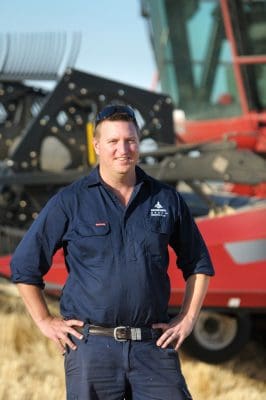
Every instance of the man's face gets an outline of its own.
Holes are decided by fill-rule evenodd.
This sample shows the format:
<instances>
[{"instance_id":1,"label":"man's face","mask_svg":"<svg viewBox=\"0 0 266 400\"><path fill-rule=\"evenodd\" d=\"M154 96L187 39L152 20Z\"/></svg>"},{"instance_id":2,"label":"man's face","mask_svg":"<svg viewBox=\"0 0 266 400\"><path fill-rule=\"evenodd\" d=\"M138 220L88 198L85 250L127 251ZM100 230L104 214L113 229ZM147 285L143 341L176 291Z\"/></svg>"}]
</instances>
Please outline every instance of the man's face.
<instances>
[{"instance_id":1,"label":"man's face","mask_svg":"<svg viewBox=\"0 0 266 400\"><path fill-rule=\"evenodd\" d=\"M100 169L105 175L112 174L126 174L134 169L138 161L139 153L139 142L137 130L133 122L127 121L109 121L107 120L102 122L97 129L99 130L98 134L94 139L94 143L95 151L99 158Z\"/></svg>"}]
</instances>

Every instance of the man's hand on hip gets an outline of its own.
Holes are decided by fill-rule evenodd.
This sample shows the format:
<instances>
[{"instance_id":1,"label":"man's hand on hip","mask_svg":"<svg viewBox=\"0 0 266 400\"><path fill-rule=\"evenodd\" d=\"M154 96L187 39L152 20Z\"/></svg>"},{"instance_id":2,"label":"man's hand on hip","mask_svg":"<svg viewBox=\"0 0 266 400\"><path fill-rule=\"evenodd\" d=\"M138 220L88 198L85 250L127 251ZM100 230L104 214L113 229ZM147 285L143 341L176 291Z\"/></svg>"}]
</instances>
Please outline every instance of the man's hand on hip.
<instances>
[{"instance_id":1,"label":"man's hand on hip","mask_svg":"<svg viewBox=\"0 0 266 400\"><path fill-rule=\"evenodd\" d=\"M167 348L168 345L172 344L175 350L178 350L185 339L191 332L193 328L195 321L191 319L187 316L181 314L171 320L170 324L162 323L153 324L151 328L161 328L163 331L163 333L157 341L156 345L162 348Z\"/></svg>"},{"instance_id":2,"label":"man's hand on hip","mask_svg":"<svg viewBox=\"0 0 266 400\"><path fill-rule=\"evenodd\" d=\"M72 350L76 350L77 346L73 343L69 337L69 333L70 334L77 338L81 340L84 336L74 329L76 327L81 327L84 325L83 321L73 319L67 320L63 320L62 318L50 316L47 316L46 318L38 322L39 329L41 330L44 335L54 341L59 349L64 355L65 351L65 346L69 346Z\"/></svg>"}]
</instances>

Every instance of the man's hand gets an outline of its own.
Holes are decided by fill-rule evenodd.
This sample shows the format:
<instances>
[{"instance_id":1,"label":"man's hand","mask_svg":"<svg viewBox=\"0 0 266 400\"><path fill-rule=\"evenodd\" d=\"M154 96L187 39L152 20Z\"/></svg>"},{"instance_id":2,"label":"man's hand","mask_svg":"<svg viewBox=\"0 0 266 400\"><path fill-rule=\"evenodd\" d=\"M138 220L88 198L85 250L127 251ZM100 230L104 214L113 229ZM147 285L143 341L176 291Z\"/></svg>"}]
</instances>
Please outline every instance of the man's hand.
<instances>
[{"instance_id":1,"label":"man's hand","mask_svg":"<svg viewBox=\"0 0 266 400\"><path fill-rule=\"evenodd\" d=\"M174 346L174 349L177 351L187 336L191 333L198 316L205 296L207 291L209 280L209 276L202 274L196 274L190 276L187 281L182 305L180 314L168 324L162 323L157 323L152 325L153 328L162 328L163 333L156 343L159 347L166 348L171 342Z\"/></svg>"},{"instance_id":2,"label":"man's hand","mask_svg":"<svg viewBox=\"0 0 266 400\"><path fill-rule=\"evenodd\" d=\"M172 344L175 350L178 350L185 339L191 332L193 328L195 322L187 316L181 314L174 318L169 324L163 323L152 324L152 328L161 328L163 331L163 333L157 341L156 344L160 347L165 348L169 345Z\"/></svg>"},{"instance_id":3,"label":"man's hand","mask_svg":"<svg viewBox=\"0 0 266 400\"><path fill-rule=\"evenodd\" d=\"M68 346L74 350L78 347L69 339L68 333L79 339L83 337L78 331L73 328L77 327L81 327L84 325L83 321L73 319L65 320L59 317L53 317L50 313L42 291L38 286L22 283L18 283L17 286L21 296L28 310L34 321L44 335L54 341L60 351L64 354L65 352L65 346Z\"/></svg>"},{"instance_id":4,"label":"man's hand","mask_svg":"<svg viewBox=\"0 0 266 400\"><path fill-rule=\"evenodd\" d=\"M84 336L74 329L74 327L81 327L84 325L83 321L73 319L67 320L63 320L62 318L50 316L48 316L44 319L38 321L37 325L44 335L54 341L63 355L65 352L65 345L69 346L72 350L76 350L77 346L70 340L68 334L70 334L81 340Z\"/></svg>"}]
</instances>

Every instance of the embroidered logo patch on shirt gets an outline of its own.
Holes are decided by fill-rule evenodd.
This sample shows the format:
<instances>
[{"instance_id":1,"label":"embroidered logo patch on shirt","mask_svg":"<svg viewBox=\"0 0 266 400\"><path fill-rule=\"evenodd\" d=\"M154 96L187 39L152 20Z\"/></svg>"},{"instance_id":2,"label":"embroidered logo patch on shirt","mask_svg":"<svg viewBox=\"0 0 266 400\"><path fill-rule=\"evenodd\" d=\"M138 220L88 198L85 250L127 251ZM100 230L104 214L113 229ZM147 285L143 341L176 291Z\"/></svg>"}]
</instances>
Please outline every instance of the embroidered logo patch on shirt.
<instances>
[{"instance_id":1,"label":"embroidered logo patch on shirt","mask_svg":"<svg viewBox=\"0 0 266 400\"><path fill-rule=\"evenodd\" d=\"M102 226L106 226L107 225L106 222L96 222L95 225L97 227Z\"/></svg>"},{"instance_id":2,"label":"embroidered logo patch on shirt","mask_svg":"<svg viewBox=\"0 0 266 400\"><path fill-rule=\"evenodd\" d=\"M150 211L151 211L151 216L155 216L166 217L168 214L167 210L163 207L159 201L157 201L157 202L154 206Z\"/></svg>"}]
</instances>

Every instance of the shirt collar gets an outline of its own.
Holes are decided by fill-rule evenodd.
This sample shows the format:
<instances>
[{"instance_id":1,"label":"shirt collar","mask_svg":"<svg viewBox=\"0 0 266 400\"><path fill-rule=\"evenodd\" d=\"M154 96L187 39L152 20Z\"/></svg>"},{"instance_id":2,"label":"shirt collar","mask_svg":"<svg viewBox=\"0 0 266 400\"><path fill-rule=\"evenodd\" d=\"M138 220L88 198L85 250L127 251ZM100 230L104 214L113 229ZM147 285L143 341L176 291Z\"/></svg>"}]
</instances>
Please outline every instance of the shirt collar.
<instances>
[{"instance_id":1,"label":"shirt collar","mask_svg":"<svg viewBox=\"0 0 266 400\"><path fill-rule=\"evenodd\" d=\"M90 187L102 184L102 183L99 172L99 168L98 166L92 169L92 170L86 178L86 186ZM137 184L138 184L144 181L150 181L150 177L138 166L136 166L136 170Z\"/></svg>"},{"instance_id":2,"label":"shirt collar","mask_svg":"<svg viewBox=\"0 0 266 400\"><path fill-rule=\"evenodd\" d=\"M101 178L100 180L99 170L98 166L97 166L90 171L89 175L86 176L85 184L90 187L93 186L101 184Z\"/></svg>"},{"instance_id":3,"label":"shirt collar","mask_svg":"<svg viewBox=\"0 0 266 400\"><path fill-rule=\"evenodd\" d=\"M143 182L150 182L150 177L145 173L143 169L138 166L136 166L136 172L137 184Z\"/></svg>"}]
</instances>

